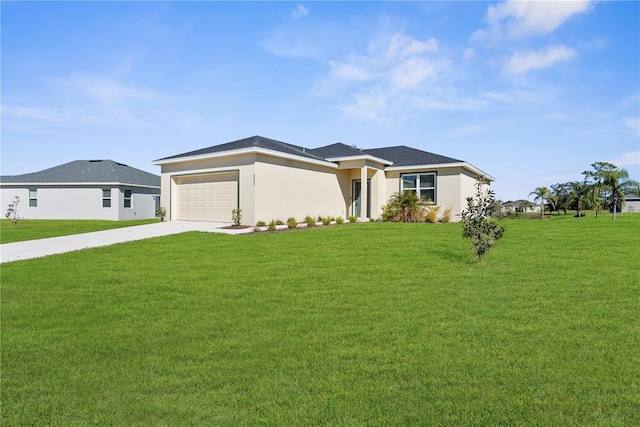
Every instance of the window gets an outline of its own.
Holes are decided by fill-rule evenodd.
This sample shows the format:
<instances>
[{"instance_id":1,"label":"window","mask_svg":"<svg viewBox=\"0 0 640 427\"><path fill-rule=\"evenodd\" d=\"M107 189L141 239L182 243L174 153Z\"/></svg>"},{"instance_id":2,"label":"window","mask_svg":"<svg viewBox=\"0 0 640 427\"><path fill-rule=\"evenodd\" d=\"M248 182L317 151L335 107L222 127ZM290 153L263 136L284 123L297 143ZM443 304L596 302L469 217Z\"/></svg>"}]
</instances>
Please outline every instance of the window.
<instances>
[{"instance_id":1,"label":"window","mask_svg":"<svg viewBox=\"0 0 640 427\"><path fill-rule=\"evenodd\" d=\"M102 192L102 207L105 208L110 208L111 206L111 189L103 189Z\"/></svg>"},{"instance_id":2,"label":"window","mask_svg":"<svg viewBox=\"0 0 640 427\"><path fill-rule=\"evenodd\" d=\"M419 198L423 201L431 203L435 203L435 173L424 173L422 174L406 174L401 176L401 191L409 190L417 193Z\"/></svg>"},{"instance_id":3,"label":"window","mask_svg":"<svg viewBox=\"0 0 640 427\"><path fill-rule=\"evenodd\" d=\"M124 208L131 208L132 206L132 191L130 190L126 190L125 188L124 193Z\"/></svg>"},{"instance_id":4,"label":"window","mask_svg":"<svg viewBox=\"0 0 640 427\"><path fill-rule=\"evenodd\" d=\"M29 207L37 207L37 189L29 189Z\"/></svg>"}]
</instances>

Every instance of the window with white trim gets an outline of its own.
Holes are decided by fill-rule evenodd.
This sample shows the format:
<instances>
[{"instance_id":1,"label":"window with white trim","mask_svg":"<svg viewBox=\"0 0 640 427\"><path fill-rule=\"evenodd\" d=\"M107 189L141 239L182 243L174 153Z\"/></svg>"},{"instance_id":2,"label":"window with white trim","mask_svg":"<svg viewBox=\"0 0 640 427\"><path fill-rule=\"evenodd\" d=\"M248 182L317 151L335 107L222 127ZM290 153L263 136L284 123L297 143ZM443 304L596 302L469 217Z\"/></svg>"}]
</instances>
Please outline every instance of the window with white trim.
<instances>
[{"instance_id":1,"label":"window with white trim","mask_svg":"<svg viewBox=\"0 0 640 427\"><path fill-rule=\"evenodd\" d=\"M102 189L102 207L105 208L110 208L111 206L111 189Z\"/></svg>"},{"instance_id":2,"label":"window with white trim","mask_svg":"<svg viewBox=\"0 0 640 427\"><path fill-rule=\"evenodd\" d=\"M423 201L429 203L435 203L436 201L435 195L436 175L435 173L415 173L411 174L405 174L401 175L401 191L409 190L417 193L418 197Z\"/></svg>"},{"instance_id":3,"label":"window with white trim","mask_svg":"<svg viewBox=\"0 0 640 427\"><path fill-rule=\"evenodd\" d=\"M29 189L29 207L37 207L37 189Z\"/></svg>"},{"instance_id":4,"label":"window with white trim","mask_svg":"<svg viewBox=\"0 0 640 427\"><path fill-rule=\"evenodd\" d=\"M124 208L131 208L132 206L132 191L130 190L125 189L124 192Z\"/></svg>"}]
</instances>

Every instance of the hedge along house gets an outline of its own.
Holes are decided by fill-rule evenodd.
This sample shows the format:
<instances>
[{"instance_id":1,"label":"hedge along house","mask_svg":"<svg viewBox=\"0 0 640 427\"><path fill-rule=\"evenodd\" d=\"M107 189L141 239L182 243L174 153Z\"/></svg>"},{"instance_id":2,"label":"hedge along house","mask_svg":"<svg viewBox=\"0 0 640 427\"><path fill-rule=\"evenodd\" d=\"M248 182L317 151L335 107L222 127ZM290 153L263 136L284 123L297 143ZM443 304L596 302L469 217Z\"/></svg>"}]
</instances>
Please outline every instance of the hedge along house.
<instances>
[{"instance_id":1,"label":"hedge along house","mask_svg":"<svg viewBox=\"0 0 640 427\"><path fill-rule=\"evenodd\" d=\"M18 210L20 217L27 219L87 219L122 220L155 218L156 209L160 206L160 177L156 175L110 160L78 160L37 172L20 175L0 177L0 197L3 215L16 196L20 199Z\"/></svg>"},{"instance_id":2,"label":"hedge along house","mask_svg":"<svg viewBox=\"0 0 640 427\"><path fill-rule=\"evenodd\" d=\"M445 208L451 206L454 220L459 220L460 213L466 206L466 197L473 196L476 177L481 176L490 181L494 179L467 162L403 146L363 150L340 143L314 149L310 149L258 136L248 138L156 160L153 164L161 166L162 196L169 220L220 221L231 221L232 209L242 208L242 223L252 225L258 221L283 220L293 217L300 221L308 215L341 217L356 216L361 220L380 217L383 206L394 193L405 190L415 191L423 198Z\"/></svg>"}]
</instances>

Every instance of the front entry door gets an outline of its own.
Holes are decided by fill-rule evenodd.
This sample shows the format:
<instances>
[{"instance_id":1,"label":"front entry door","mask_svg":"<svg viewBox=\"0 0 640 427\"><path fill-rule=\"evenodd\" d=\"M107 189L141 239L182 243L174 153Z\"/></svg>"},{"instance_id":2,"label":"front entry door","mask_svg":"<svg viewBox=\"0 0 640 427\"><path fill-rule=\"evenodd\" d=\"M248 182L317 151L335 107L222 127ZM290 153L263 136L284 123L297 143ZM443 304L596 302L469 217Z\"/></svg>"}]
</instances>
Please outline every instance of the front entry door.
<instances>
[{"instance_id":1,"label":"front entry door","mask_svg":"<svg viewBox=\"0 0 640 427\"><path fill-rule=\"evenodd\" d=\"M360 217L361 213L361 180L353 180L353 215ZM371 191L370 180L367 180L367 217L370 218L371 206Z\"/></svg>"}]
</instances>

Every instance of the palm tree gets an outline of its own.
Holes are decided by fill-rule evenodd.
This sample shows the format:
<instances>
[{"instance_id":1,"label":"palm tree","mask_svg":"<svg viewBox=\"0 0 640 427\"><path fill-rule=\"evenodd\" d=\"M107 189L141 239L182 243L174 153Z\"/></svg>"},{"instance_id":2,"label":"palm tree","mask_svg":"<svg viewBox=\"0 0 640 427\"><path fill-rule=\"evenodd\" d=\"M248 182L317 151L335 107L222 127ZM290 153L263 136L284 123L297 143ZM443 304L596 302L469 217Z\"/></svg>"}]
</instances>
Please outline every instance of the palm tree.
<instances>
[{"instance_id":1,"label":"palm tree","mask_svg":"<svg viewBox=\"0 0 640 427\"><path fill-rule=\"evenodd\" d=\"M562 209L565 215L567 214L567 210L570 203L569 197L571 190L570 183L559 183L551 186L551 192L554 197L553 201L555 205L555 209L559 216L559 211Z\"/></svg>"},{"instance_id":2,"label":"palm tree","mask_svg":"<svg viewBox=\"0 0 640 427\"><path fill-rule=\"evenodd\" d=\"M532 192L528 196L535 195L534 202L539 202L540 205L541 219L544 219L544 205L546 201L553 205L553 202L549 199L550 193L548 187L538 187Z\"/></svg>"},{"instance_id":3,"label":"palm tree","mask_svg":"<svg viewBox=\"0 0 640 427\"><path fill-rule=\"evenodd\" d=\"M586 182L570 182L571 190L572 190L568 199L576 202L577 206L577 217L581 217L581 211L584 207L584 205L591 191L591 186Z\"/></svg>"},{"instance_id":4,"label":"palm tree","mask_svg":"<svg viewBox=\"0 0 640 427\"><path fill-rule=\"evenodd\" d=\"M585 176L594 178L598 183L600 187L608 192L610 196L612 213L615 221L619 202L623 203L625 199L625 194L633 194L640 195L640 183L629 178L628 172L624 169L620 169L608 162L597 162L591 165L596 170L584 172Z\"/></svg>"},{"instance_id":5,"label":"palm tree","mask_svg":"<svg viewBox=\"0 0 640 427\"><path fill-rule=\"evenodd\" d=\"M425 203L420 200L416 192L411 190L405 190L405 191L394 194L383 208L382 217L384 221L401 222L421 222L425 217Z\"/></svg>"}]
</instances>

